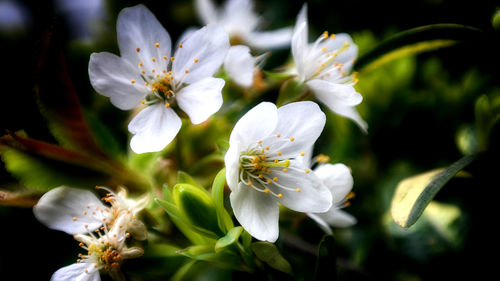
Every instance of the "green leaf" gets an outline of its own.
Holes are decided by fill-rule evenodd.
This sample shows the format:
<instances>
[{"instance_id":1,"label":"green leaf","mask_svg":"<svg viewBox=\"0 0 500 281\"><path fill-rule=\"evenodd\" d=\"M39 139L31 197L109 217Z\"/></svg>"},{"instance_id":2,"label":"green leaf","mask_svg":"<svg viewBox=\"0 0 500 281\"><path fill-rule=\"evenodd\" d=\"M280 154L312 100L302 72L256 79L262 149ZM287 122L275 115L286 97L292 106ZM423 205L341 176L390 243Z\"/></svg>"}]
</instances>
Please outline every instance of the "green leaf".
<instances>
[{"instance_id":1,"label":"green leaf","mask_svg":"<svg viewBox=\"0 0 500 281\"><path fill-rule=\"evenodd\" d=\"M310 93L307 91L304 83L301 83L295 79L289 79L282 84L276 103L277 107L287 104L291 102L298 101L303 99Z\"/></svg>"},{"instance_id":2,"label":"green leaf","mask_svg":"<svg viewBox=\"0 0 500 281\"><path fill-rule=\"evenodd\" d=\"M441 188L454 176L472 162L476 157L476 155L469 155L462 158L445 169L439 169L405 179L398 184L397 188L392 200L391 213L394 220L397 224L404 228L408 228L414 224L418 219L427 206Z\"/></svg>"},{"instance_id":3,"label":"green leaf","mask_svg":"<svg viewBox=\"0 0 500 281\"><path fill-rule=\"evenodd\" d=\"M326 278L333 281L337 279L336 265L337 261L336 259L335 240L332 235L325 235L322 239L319 244L318 251L315 273L315 278L312 280L322 280L322 278Z\"/></svg>"},{"instance_id":4,"label":"green leaf","mask_svg":"<svg viewBox=\"0 0 500 281\"><path fill-rule=\"evenodd\" d=\"M380 65L404 56L435 50L440 48L447 47L466 40L478 40L482 34L482 30L467 26L455 24L434 24L415 28L398 33L382 43L375 48L358 59L354 65L354 69L368 71L378 68Z\"/></svg>"},{"instance_id":5,"label":"green leaf","mask_svg":"<svg viewBox=\"0 0 500 281\"><path fill-rule=\"evenodd\" d=\"M251 244L251 249L259 259L266 263L271 267L275 269L292 275L292 270L291 266L287 260L282 257L277 248L274 244L267 242L256 242Z\"/></svg>"},{"instance_id":6,"label":"green leaf","mask_svg":"<svg viewBox=\"0 0 500 281\"><path fill-rule=\"evenodd\" d=\"M215 252L213 246L201 245L191 246L187 248L178 251L178 254L180 254L196 260L210 262L222 268L234 269L239 270L245 270L244 266L241 261L240 257L230 251L225 251L218 253Z\"/></svg>"},{"instance_id":7,"label":"green leaf","mask_svg":"<svg viewBox=\"0 0 500 281\"><path fill-rule=\"evenodd\" d=\"M182 171L178 171L177 178L177 182L179 183L183 183L192 185L201 189L204 190L203 186L202 186L192 177L187 173Z\"/></svg>"},{"instance_id":8,"label":"green leaf","mask_svg":"<svg viewBox=\"0 0 500 281\"><path fill-rule=\"evenodd\" d=\"M225 233L230 229L232 229L234 226L233 222L230 216L226 210L224 206L224 197L225 179L226 171L224 167L217 175L214 180L212 187L212 198L215 206L215 210L217 214L218 224L219 228Z\"/></svg>"},{"instance_id":9,"label":"green leaf","mask_svg":"<svg viewBox=\"0 0 500 281\"><path fill-rule=\"evenodd\" d=\"M176 272L170 279L170 281L181 281L190 271L190 270L192 267L197 261L195 260L191 260L180 267Z\"/></svg>"},{"instance_id":10,"label":"green leaf","mask_svg":"<svg viewBox=\"0 0 500 281\"><path fill-rule=\"evenodd\" d=\"M252 240L252 236L245 230L244 230L241 236L243 245L245 249L249 248L251 245Z\"/></svg>"},{"instance_id":11,"label":"green leaf","mask_svg":"<svg viewBox=\"0 0 500 281\"><path fill-rule=\"evenodd\" d=\"M209 231L220 236L224 235L218 226L217 216L213 200L212 199L206 190L200 188L189 184L176 184L173 189L173 197L176 204L180 211L181 215L189 221L192 225Z\"/></svg>"},{"instance_id":12,"label":"green leaf","mask_svg":"<svg viewBox=\"0 0 500 281\"><path fill-rule=\"evenodd\" d=\"M240 226L231 229L227 232L226 236L223 237L218 240L215 245L215 252L218 253L226 247L227 247L233 244L237 241L241 234L243 230L244 229Z\"/></svg>"}]
</instances>

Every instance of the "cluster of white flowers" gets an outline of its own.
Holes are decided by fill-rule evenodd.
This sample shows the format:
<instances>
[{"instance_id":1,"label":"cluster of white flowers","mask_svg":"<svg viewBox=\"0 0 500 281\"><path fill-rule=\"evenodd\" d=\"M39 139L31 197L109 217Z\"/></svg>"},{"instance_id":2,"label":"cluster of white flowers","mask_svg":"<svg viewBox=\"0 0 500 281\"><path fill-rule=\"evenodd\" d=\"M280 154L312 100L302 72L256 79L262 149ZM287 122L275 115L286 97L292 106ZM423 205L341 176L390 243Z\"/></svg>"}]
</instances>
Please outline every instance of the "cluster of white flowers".
<instances>
[{"instance_id":1,"label":"cluster of white flowers","mask_svg":"<svg viewBox=\"0 0 500 281\"><path fill-rule=\"evenodd\" d=\"M105 203L101 202L92 192L68 187L58 187L44 194L34 208L34 214L37 219L51 229L63 231L74 236L80 246L88 253L80 254L76 263L62 268L54 273L51 280L55 281L64 280L100 280L99 270L105 270L116 280L122 280L119 268L123 260L138 257L143 254L143 249L135 246L129 248L126 244L127 239L144 240L148 237L145 225L135 215L149 203L149 195L144 196L135 200L126 198L127 192L123 188L116 194L105 187L97 187L107 193L102 199Z\"/></svg>"},{"instance_id":2,"label":"cluster of white flowers","mask_svg":"<svg viewBox=\"0 0 500 281\"><path fill-rule=\"evenodd\" d=\"M352 119L366 132L367 125L354 108L363 98L353 87L357 80L351 70L358 49L347 34L323 34L312 44L308 44L307 10L305 4L298 16L296 26L272 31L258 31L261 18L254 13L251 0L228 0L223 8L217 9L211 0L195 0L199 15L206 26L187 32L179 40L172 55L172 43L169 35L152 13L143 5L123 9L117 19L117 33L120 56L105 52L91 54L88 68L91 84L98 93L110 98L111 103L122 110L128 110L138 107L142 109L129 123L128 128L133 135L129 145L135 153L160 151L174 139L182 125L181 116L187 115L193 124L202 123L219 110L223 104L222 93L225 81L213 76L223 67L230 78L241 87L251 87L256 69L263 56L253 57L250 51L290 46L295 65L286 72L293 74L296 81L305 85L319 101L336 113ZM330 226L350 226L356 222L355 218L340 210L350 200L353 181L349 168L342 164L331 165L320 160L314 169L311 164L312 148L325 126L326 117L317 104L311 101L302 101L288 104L278 108L273 103L263 102L251 109L236 123L229 140L230 145L225 158L227 184L231 190L230 200L236 219L254 238L275 242L279 235L279 205L307 214L327 232L331 232ZM127 199L124 189L116 194L109 190L102 203L92 192L60 186L46 193L34 208L35 216L48 227L71 234L85 251L75 264L60 269L53 275L52 280L100 280L99 270L106 270L116 281L121 279L119 268L123 260L140 256L143 252L142 247L128 246L127 239L144 240L147 236L146 226L134 216L148 204L148 196L133 200Z\"/></svg>"}]
</instances>

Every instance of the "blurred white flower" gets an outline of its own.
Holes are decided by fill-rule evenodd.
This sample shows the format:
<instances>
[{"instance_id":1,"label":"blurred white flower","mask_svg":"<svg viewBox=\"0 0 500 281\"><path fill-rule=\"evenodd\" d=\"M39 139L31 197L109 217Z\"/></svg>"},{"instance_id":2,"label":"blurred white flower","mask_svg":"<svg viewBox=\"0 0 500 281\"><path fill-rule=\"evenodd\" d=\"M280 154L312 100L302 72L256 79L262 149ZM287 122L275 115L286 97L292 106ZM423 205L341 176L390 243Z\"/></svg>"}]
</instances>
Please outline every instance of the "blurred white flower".
<instances>
[{"instance_id":1,"label":"blurred white flower","mask_svg":"<svg viewBox=\"0 0 500 281\"><path fill-rule=\"evenodd\" d=\"M124 110L131 109L142 103L148 106L135 116L128 126L129 131L133 134L130 145L134 152L139 153L159 151L171 142L180 129L182 122L174 109L179 108L189 116L193 124L199 124L218 111L222 104L222 96L221 91L225 83L223 79L212 77L222 64L229 47L229 38L223 28L213 25L209 25L196 31L178 46L172 58L171 55L171 40L169 35L150 11L143 4L123 9L118 17L117 24L118 41L121 57L105 52L92 54L89 63L89 76L94 89L101 94L108 97L115 106Z\"/></svg>"},{"instance_id":2,"label":"blurred white flower","mask_svg":"<svg viewBox=\"0 0 500 281\"><path fill-rule=\"evenodd\" d=\"M356 218L340 209L348 205L348 200L353 194L351 190L353 186L353 178L348 167L343 164L334 164L327 163L323 164L319 164L313 171L323 182L325 186L327 186L331 193L332 197L332 206L326 213L308 213L307 215L316 221L323 230L328 233L332 233L330 226L339 227L348 227L354 225L356 222Z\"/></svg>"},{"instance_id":3,"label":"blurred white flower","mask_svg":"<svg viewBox=\"0 0 500 281\"><path fill-rule=\"evenodd\" d=\"M299 80L307 85L314 94L316 98L334 112L338 114L351 119L366 133L368 126L355 109L356 105L360 104L363 98L352 86L358 81L354 74L350 74L354 62L356 58L358 49L348 34L329 34L325 32L312 44L308 43L307 5L304 5L297 18L297 22L293 33L291 46L295 67L294 71L298 76Z\"/></svg>"},{"instance_id":4,"label":"blurred white flower","mask_svg":"<svg viewBox=\"0 0 500 281\"><path fill-rule=\"evenodd\" d=\"M127 214L121 214L117 219L115 223L109 231L106 226L93 232L89 231L88 234L75 234L74 237L79 242L81 247L88 252L85 254L79 254L79 258L76 263L69 265L58 270L51 276L51 281L79 280L84 281L96 281L100 280L99 270L104 270L115 280L124 280L123 276L120 270L120 266L123 260L139 257L143 255L143 249L138 247L127 247L125 242L129 235L126 231L124 225L128 222Z\"/></svg>"},{"instance_id":5,"label":"blurred white flower","mask_svg":"<svg viewBox=\"0 0 500 281\"><path fill-rule=\"evenodd\" d=\"M304 165L301 158L310 156L305 153L306 149L312 146L321 133L325 124L325 116L316 103L307 101L288 104L278 109L274 104L267 102L261 103L245 114L236 124L231 134L229 142L229 149L225 157L226 175L227 183L231 190L230 201L236 218L245 229L255 238L275 242L279 234L278 222L279 216L279 203L298 212L324 212L330 209L332 202L332 196L328 189L316 175Z\"/></svg>"},{"instance_id":6,"label":"blurred white flower","mask_svg":"<svg viewBox=\"0 0 500 281\"><path fill-rule=\"evenodd\" d=\"M11 1L0 1L0 32L5 32L9 33L16 32L25 32L30 23L31 19L29 14L27 10L23 4L13 0Z\"/></svg>"},{"instance_id":7,"label":"blurred white flower","mask_svg":"<svg viewBox=\"0 0 500 281\"><path fill-rule=\"evenodd\" d=\"M137 213L143 209L149 202L149 195L147 194L135 200L127 198L125 189L121 189L117 194L104 187L98 187L109 192L101 199L110 205L105 205L91 192L87 190L65 187L59 187L51 190L43 195L33 209L35 217L46 226L52 229L63 231L69 234L78 234L85 233L96 230L103 226L107 228L111 228L119 216L129 219L123 222L126 230L133 235L136 240L145 240L147 236L147 231L143 223L135 217Z\"/></svg>"},{"instance_id":8,"label":"blurred white flower","mask_svg":"<svg viewBox=\"0 0 500 281\"><path fill-rule=\"evenodd\" d=\"M240 44L244 44L257 49L264 49L281 48L289 46L292 32L292 28L288 27L272 31L257 31L262 24L261 19L258 15L254 13L254 8L252 0L227 0L223 8L217 9L211 0L196 0L196 8L199 16L204 24L217 24L223 26L225 30L229 33L233 45Z\"/></svg>"},{"instance_id":9,"label":"blurred white flower","mask_svg":"<svg viewBox=\"0 0 500 281\"><path fill-rule=\"evenodd\" d=\"M256 57L252 56L248 47L243 45L237 45L235 46L231 46L224 61L224 69L231 80L241 87L248 88L254 85L254 78L256 74L260 71L260 68L264 60L267 56L267 53Z\"/></svg>"}]
</instances>

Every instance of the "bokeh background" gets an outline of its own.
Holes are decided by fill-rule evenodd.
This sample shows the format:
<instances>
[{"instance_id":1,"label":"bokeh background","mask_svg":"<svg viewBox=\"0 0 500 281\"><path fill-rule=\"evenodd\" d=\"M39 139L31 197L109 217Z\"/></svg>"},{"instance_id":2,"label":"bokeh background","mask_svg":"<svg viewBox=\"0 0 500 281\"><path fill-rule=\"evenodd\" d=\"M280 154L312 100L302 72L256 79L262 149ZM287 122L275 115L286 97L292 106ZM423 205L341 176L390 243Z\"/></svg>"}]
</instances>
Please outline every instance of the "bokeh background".
<instances>
[{"instance_id":1,"label":"bokeh background","mask_svg":"<svg viewBox=\"0 0 500 281\"><path fill-rule=\"evenodd\" d=\"M336 274L322 277L327 280L462 280L467 277L476 280L488 280L497 276L498 235L494 229L497 219L498 171L498 124L490 130L488 151L468 169L472 177L453 179L438 195L435 202L416 225L405 231L393 222L389 212L392 196L399 181L407 177L433 169L448 166L477 147L475 136L478 119L478 102L486 101L498 109L500 92L499 49L499 19L493 19L500 6L497 1L426 0L422 1L308 1L310 33L314 38L326 30L333 33L346 32L352 35L362 56L394 34L418 26L441 23L463 24L483 30L489 39L484 41L470 40L448 48L404 57L359 74L358 91L365 97L358 110L370 126L366 136L352 122L329 113L327 126L315 150L351 167L355 182L354 189L356 196L346 211L357 217L359 223L350 229L335 229ZM115 29L116 16L122 8L143 3L153 12L175 41L186 28L200 25L191 0L140 1L70 0L38 1L0 0L0 37L1 75L0 130L25 131L30 137L56 143L37 106L34 89L38 70L37 62L48 34L56 34L58 44L66 57L69 74L74 83L85 113L101 121L116 139L120 151L127 151L129 134L126 129L128 113L113 107L106 98L96 94L89 83L87 68L91 52L107 51L118 53ZM75 241L68 235L47 229L33 217L31 208L0 206L0 280L48 280L55 270L74 261L78 252ZM299 214L284 212L282 216L282 233L278 243L295 270L295 280L310 280L315 264L316 246L324 233L312 221ZM266 21L265 30L293 25L303 1L256 0L256 9ZM202 280L253 280L248 276L204 266L198 269ZM264 69L270 70L283 64L290 56L289 49L273 51ZM0 189L15 189L17 181L1 166L0 171ZM254 99L253 104L264 100L275 101L276 92Z\"/></svg>"}]
</instances>

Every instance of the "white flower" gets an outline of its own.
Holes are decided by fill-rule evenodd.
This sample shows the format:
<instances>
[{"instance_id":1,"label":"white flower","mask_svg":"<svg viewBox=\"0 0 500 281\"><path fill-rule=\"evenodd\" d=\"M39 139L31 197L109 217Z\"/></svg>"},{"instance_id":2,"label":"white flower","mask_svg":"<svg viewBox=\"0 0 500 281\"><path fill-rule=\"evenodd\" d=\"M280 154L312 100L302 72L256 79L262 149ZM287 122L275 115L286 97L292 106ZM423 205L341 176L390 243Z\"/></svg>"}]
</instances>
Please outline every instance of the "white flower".
<instances>
[{"instance_id":1,"label":"white flower","mask_svg":"<svg viewBox=\"0 0 500 281\"><path fill-rule=\"evenodd\" d=\"M288 104L278 109L274 104L267 102L260 103L243 116L236 124L231 134L229 142L230 146L225 158L226 174L227 183L231 190L230 201L236 218L245 229L254 237L258 239L273 242L278 238L279 203L293 210L301 212L324 212L331 208L331 194L327 188L315 174L305 167L301 158L310 156L305 153L306 149L312 145L320 135L325 124L325 116L316 103L306 101Z\"/></svg>"},{"instance_id":2,"label":"white flower","mask_svg":"<svg viewBox=\"0 0 500 281\"><path fill-rule=\"evenodd\" d=\"M305 4L298 16L296 25L293 33L291 46L293 58L295 63L295 71L300 81L306 84L318 100L327 106L329 109L338 114L351 119L364 131L366 132L368 125L359 115L355 108L362 101L362 97L352 86L358 81L354 76L349 74L357 54L357 47L352 41L351 37L347 34L328 35L328 32L323 33L314 43L309 44L308 39L307 6Z\"/></svg>"},{"instance_id":3,"label":"white flower","mask_svg":"<svg viewBox=\"0 0 500 281\"><path fill-rule=\"evenodd\" d=\"M348 227L354 225L356 221L355 217L339 209L347 205L349 197L352 196L351 190L353 186L353 179L349 169L343 164L331 164L327 163L318 165L313 171L323 182L330 190L332 197L332 206L326 213L308 213L307 215L316 221L324 231L331 234L332 232L329 226L340 227Z\"/></svg>"},{"instance_id":4,"label":"white flower","mask_svg":"<svg viewBox=\"0 0 500 281\"><path fill-rule=\"evenodd\" d=\"M218 111L222 104L221 92L225 80L212 77L222 64L229 47L229 38L223 28L213 25L209 25L196 31L177 48L172 58L171 55L171 40L169 35L150 11L142 5L123 9L117 19L117 34L121 57L105 52L92 54L89 63L89 73L91 84L97 92L108 97L115 106L124 110L129 110L142 103L148 105L130 122L128 129L133 135L130 145L134 152L139 153L159 151L172 141L180 129L182 122L174 110L179 108L189 116L193 124L199 124Z\"/></svg>"},{"instance_id":5,"label":"white flower","mask_svg":"<svg viewBox=\"0 0 500 281\"><path fill-rule=\"evenodd\" d=\"M217 9L211 0L196 0L196 8L199 15L204 24L217 24L223 26L225 30L229 33L232 43L242 43L251 47L259 49L265 49L287 47L290 42L292 32L292 28L284 28L272 31L265 32L257 30L262 23L260 17L254 13L252 0L227 0L223 8Z\"/></svg>"},{"instance_id":6,"label":"white flower","mask_svg":"<svg viewBox=\"0 0 500 281\"><path fill-rule=\"evenodd\" d=\"M119 269L123 260L142 256L144 249L137 247L127 247L125 242L129 235L125 230L124 225L127 223L129 214L120 214L113 226L108 232L106 226L93 232L88 231L88 234L75 234L74 237L79 242L81 247L88 252L85 254L79 254L79 258L76 263L62 268L56 271L51 278L51 281L81 280L84 281L96 281L100 280L99 270L105 270L115 280L124 280L123 276Z\"/></svg>"},{"instance_id":7,"label":"white flower","mask_svg":"<svg viewBox=\"0 0 500 281\"><path fill-rule=\"evenodd\" d=\"M108 206L104 204L91 192L87 190L65 187L59 187L49 191L43 195L33 209L35 217L46 226L52 229L63 231L69 234L78 234L85 233L96 230L102 226L109 228L113 226L118 217L127 214L124 218L128 218L125 224L125 229L130 233L138 240L144 240L147 236L147 231L143 223L135 218L136 214L144 208L149 203L149 196L147 194L136 200L127 199L125 189L122 189L116 194L104 187L99 187L108 192L102 199L111 205Z\"/></svg>"},{"instance_id":8,"label":"white flower","mask_svg":"<svg viewBox=\"0 0 500 281\"><path fill-rule=\"evenodd\" d=\"M267 55L268 54L264 54L257 57L253 57L250 53L250 49L246 46L242 45L237 45L235 46L231 46L224 61L224 68L229 78L230 78L238 85L245 88L251 87L254 83L254 77L260 69L259 65L261 64Z\"/></svg>"}]
</instances>

